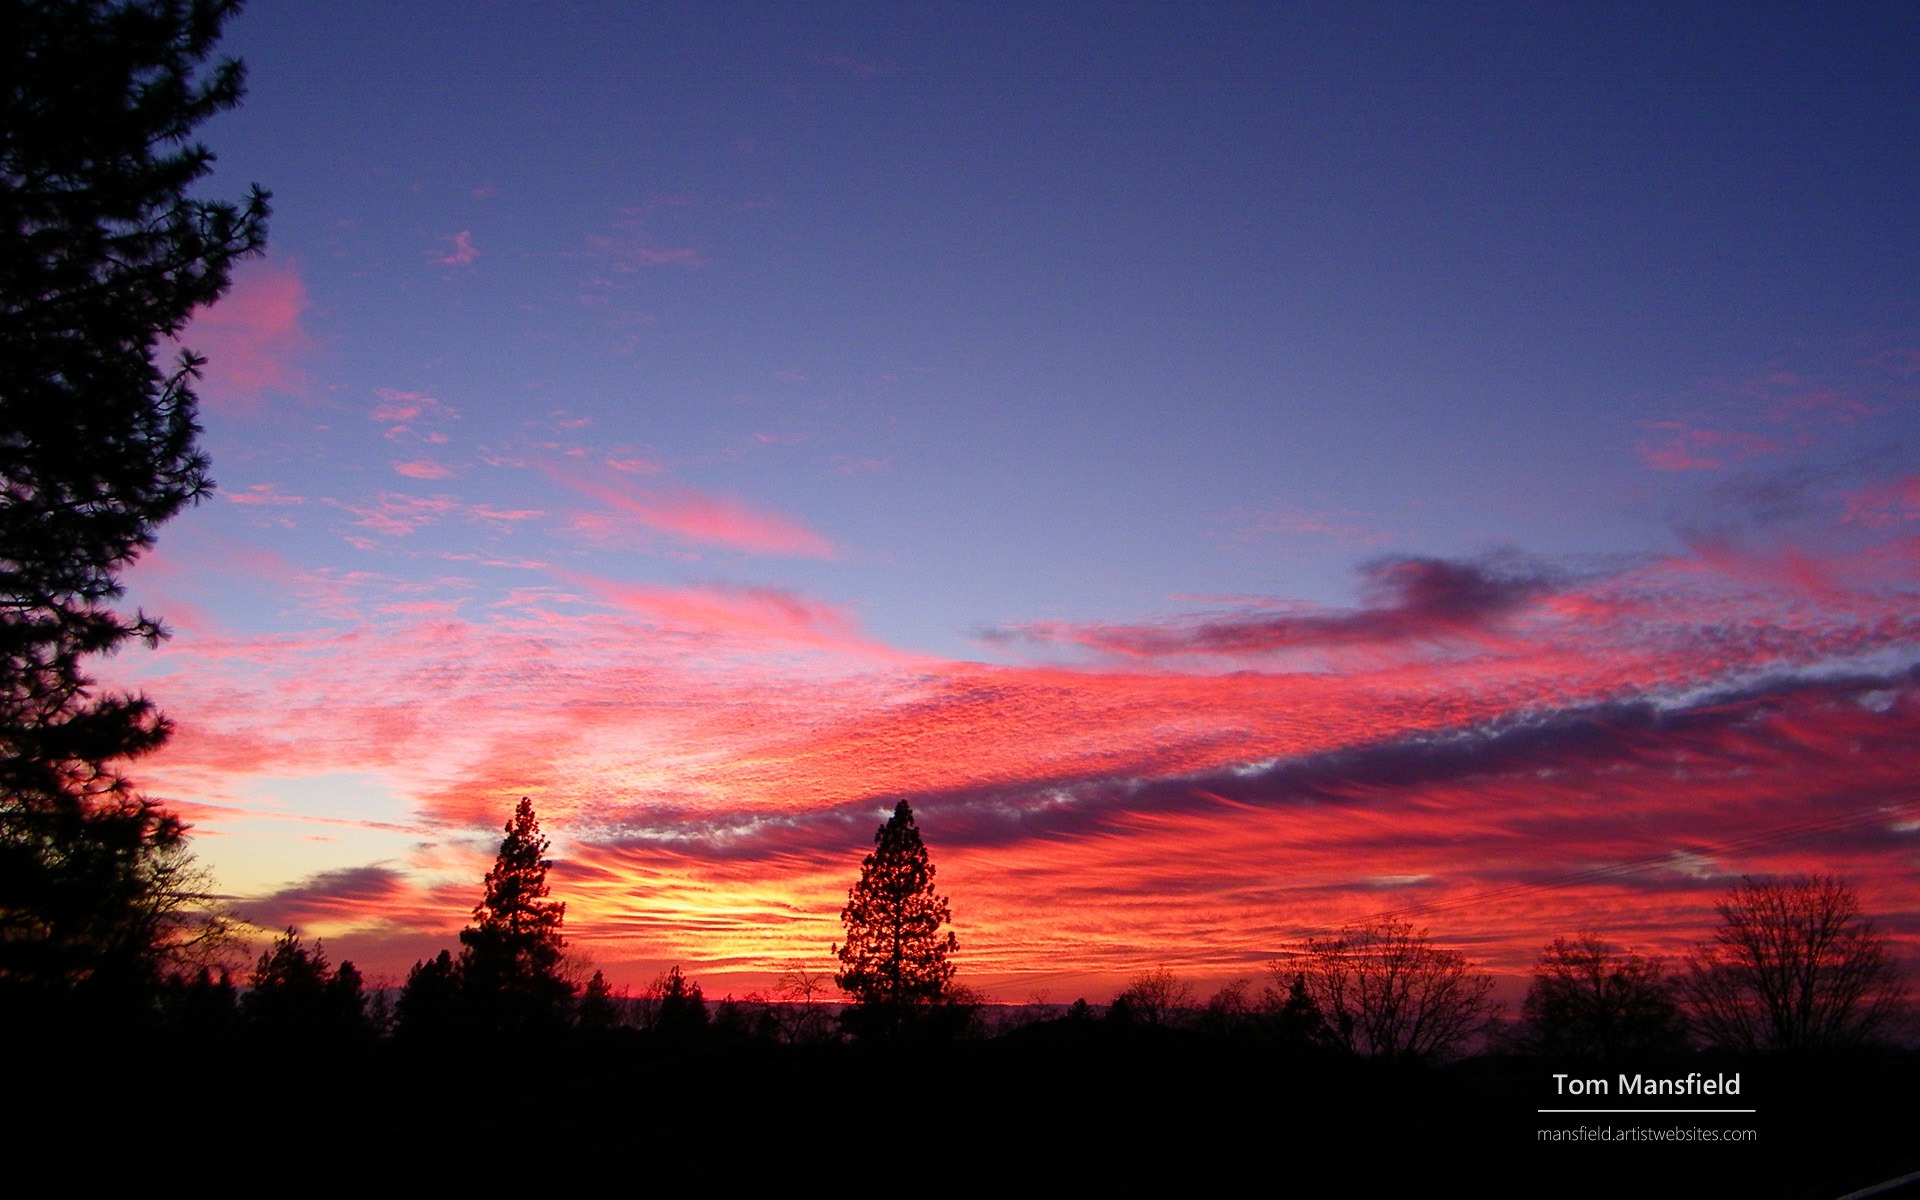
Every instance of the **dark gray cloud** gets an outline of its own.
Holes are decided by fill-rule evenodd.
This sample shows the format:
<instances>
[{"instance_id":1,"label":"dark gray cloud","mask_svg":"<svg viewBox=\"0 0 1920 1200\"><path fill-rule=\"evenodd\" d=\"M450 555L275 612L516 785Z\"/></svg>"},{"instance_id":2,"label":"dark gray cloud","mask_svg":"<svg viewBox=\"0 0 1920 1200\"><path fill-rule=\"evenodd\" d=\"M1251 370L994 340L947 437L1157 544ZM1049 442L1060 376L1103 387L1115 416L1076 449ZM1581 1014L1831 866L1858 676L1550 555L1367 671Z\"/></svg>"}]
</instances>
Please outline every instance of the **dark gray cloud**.
<instances>
[{"instance_id":1,"label":"dark gray cloud","mask_svg":"<svg viewBox=\"0 0 1920 1200\"><path fill-rule=\"evenodd\" d=\"M322 872L300 883L262 897L246 900L237 905L243 918L257 926L274 930L291 926L298 929L315 920L346 915L371 916L387 906L387 901L412 890L398 871L385 866L373 865Z\"/></svg>"},{"instance_id":2,"label":"dark gray cloud","mask_svg":"<svg viewBox=\"0 0 1920 1200\"><path fill-rule=\"evenodd\" d=\"M983 633L988 640L1006 642L1066 643L1123 656L1236 655L1287 650L1486 638L1497 634L1502 622L1571 582L1568 574L1517 552L1502 552L1467 561L1427 557L1395 557L1375 560L1362 566L1359 608L1299 612L1247 611L1172 625L1028 624Z\"/></svg>"},{"instance_id":3,"label":"dark gray cloud","mask_svg":"<svg viewBox=\"0 0 1920 1200\"><path fill-rule=\"evenodd\" d=\"M1861 487L1905 473L1905 459L1882 452L1836 463L1737 472L1680 501L1668 514L1669 525L1688 547L1707 550L1805 533L1829 537L1842 517L1846 495Z\"/></svg>"}]
</instances>

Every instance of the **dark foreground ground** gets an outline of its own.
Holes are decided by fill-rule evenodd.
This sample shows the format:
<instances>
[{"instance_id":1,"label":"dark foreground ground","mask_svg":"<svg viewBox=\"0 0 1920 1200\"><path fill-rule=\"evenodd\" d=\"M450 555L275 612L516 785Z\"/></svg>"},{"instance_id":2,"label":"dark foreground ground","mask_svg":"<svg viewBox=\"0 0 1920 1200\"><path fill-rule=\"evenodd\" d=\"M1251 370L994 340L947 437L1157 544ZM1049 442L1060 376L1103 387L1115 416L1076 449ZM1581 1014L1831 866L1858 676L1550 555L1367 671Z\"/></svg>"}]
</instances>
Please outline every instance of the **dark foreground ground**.
<instances>
[{"instance_id":1,"label":"dark foreground ground","mask_svg":"<svg viewBox=\"0 0 1920 1200\"><path fill-rule=\"evenodd\" d=\"M4 1067L8 1142L27 1156L61 1162L108 1188L204 1170L254 1191L353 1191L413 1181L492 1195L527 1182L549 1192L596 1185L649 1193L664 1185L882 1197L958 1187L981 1194L1082 1193L1102 1181L1248 1194L1390 1194L1432 1189L1488 1195L1837 1197L1920 1169L1920 1054L1894 1051L1802 1063L1695 1056L1632 1066L1631 1074L1741 1076L1739 1096L1556 1096L1554 1072L1617 1083L1620 1070L1493 1056L1432 1068L1389 1069L1341 1058L1279 1053L1156 1030L1112 1031L1040 1026L992 1041L889 1051L842 1047L664 1045L643 1036L422 1048L387 1043L320 1045L254 1040L161 1045L11 1041ZM1541 1114L1542 1107L1753 1108L1754 1114ZM1576 1130L1581 1140L1542 1140L1540 1130Z\"/></svg>"}]
</instances>

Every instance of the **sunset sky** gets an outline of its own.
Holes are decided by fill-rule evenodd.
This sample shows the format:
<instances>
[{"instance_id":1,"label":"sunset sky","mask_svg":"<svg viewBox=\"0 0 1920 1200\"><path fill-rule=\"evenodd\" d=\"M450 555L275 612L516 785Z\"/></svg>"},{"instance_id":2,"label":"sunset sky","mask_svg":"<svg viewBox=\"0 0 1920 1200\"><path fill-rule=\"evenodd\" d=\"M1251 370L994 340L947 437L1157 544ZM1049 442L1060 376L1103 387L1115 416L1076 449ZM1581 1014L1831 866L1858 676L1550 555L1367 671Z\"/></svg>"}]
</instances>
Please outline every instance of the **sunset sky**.
<instances>
[{"instance_id":1,"label":"sunset sky","mask_svg":"<svg viewBox=\"0 0 1920 1200\"><path fill-rule=\"evenodd\" d=\"M127 583L175 637L100 664L103 684L145 689L178 723L173 743L133 773L194 823L196 853L262 930L293 926L387 982L457 938L520 796L540 812L574 949L632 987L677 962L713 996L765 987L784 968L830 969L841 906L886 812L910 800L954 911L960 978L999 1000L1104 998L1161 965L1209 989L1351 919L1398 911L1503 975L1509 1000L1545 941L1584 930L1671 956L1712 929L1714 902L1745 873L1840 873L1920 969L1920 9L1902 5L404 4L255 0L222 47L249 64L248 101L200 131L221 159L209 195L274 192L271 248L183 338L209 358L201 404L218 493L169 525Z\"/></svg>"}]
</instances>

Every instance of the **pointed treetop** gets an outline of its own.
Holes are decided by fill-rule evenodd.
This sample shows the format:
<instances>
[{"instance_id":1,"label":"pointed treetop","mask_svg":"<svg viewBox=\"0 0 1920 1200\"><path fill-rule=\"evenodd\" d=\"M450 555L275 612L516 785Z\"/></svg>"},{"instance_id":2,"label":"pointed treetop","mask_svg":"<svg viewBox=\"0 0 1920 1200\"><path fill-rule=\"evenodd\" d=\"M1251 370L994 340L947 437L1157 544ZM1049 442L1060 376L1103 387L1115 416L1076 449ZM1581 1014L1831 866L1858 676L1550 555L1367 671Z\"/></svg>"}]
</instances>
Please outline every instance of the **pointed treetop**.
<instances>
[{"instance_id":1,"label":"pointed treetop","mask_svg":"<svg viewBox=\"0 0 1920 1200\"><path fill-rule=\"evenodd\" d=\"M505 834L495 865L485 877L485 895L473 912L473 919L484 928L511 928L517 931L530 926L552 926L555 938L564 912L564 903L545 901L550 892L545 876L553 861L543 857L551 844L542 834L530 798L522 798L504 829Z\"/></svg>"},{"instance_id":2,"label":"pointed treetop","mask_svg":"<svg viewBox=\"0 0 1920 1200\"><path fill-rule=\"evenodd\" d=\"M897 804L891 817L875 832L875 845L884 845L890 840L901 842L911 841L918 844L921 840L909 803L905 800L901 800Z\"/></svg>"}]
</instances>

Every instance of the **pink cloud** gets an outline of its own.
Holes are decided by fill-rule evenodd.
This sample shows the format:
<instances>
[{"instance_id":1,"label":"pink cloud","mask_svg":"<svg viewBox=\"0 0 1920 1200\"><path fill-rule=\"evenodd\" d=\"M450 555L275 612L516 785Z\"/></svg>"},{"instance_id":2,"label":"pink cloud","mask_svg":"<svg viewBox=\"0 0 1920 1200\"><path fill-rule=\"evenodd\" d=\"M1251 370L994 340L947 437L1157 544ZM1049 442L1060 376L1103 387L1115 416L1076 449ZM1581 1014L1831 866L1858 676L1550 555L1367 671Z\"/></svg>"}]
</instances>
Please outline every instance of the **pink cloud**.
<instances>
[{"instance_id":1,"label":"pink cloud","mask_svg":"<svg viewBox=\"0 0 1920 1200\"><path fill-rule=\"evenodd\" d=\"M405 536L427 525L452 517L494 523L516 523L544 516L543 511L502 509L483 503L469 503L448 495L424 497L395 493L381 493L372 503L357 504L337 501L331 502L358 517L352 524L391 537Z\"/></svg>"},{"instance_id":2,"label":"pink cloud","mask_svg":"<svg viewBox=\"0 0 1920 1200\"><path fill-rule=\"evenodd\" d=\"M1627 721L1582 717L1541 733L1528 728L1520 694L1487 708L1439 712L1384 676L1325 695L1311 683L946 667L892 679L715 674L625 627L582 622L546 626L538 642L511 628L442 623L300 646L195 670L180 756L220 770L285 770L296 761L357 764L431 788L431 816L490 830L521 789L537 790L548 829L563 839L554 881L569 902L569 933L599 950L635 937L698 961L751 969L823 946L872 825L859 805L892 794L911 794L968 932L974 977L1034 971L1122 972L1143 947L1177 945L1200 968L1235 974L1234 959L1316 927L1382 908L1381 877L1428 876L1418 900L1453 898L1533 878L1684 853L1689 873L1613 871L1599 882L1451 915L1447 928L1526 968L1529 935L1598 912L1652 940L1686 937L1674 889L1707 912L1719 874L1791 867L1811 854L1868 880L1887 876L1870 836L1816 848L1776 845L1720 858L1705 850L1733 836L1803 823L1833 805L1865 809L1899 800L1914 767L1915 696L1875 709L1808 694ZM262 696L260 665L291 660L336 673L314 693L295 681ZM1306 758L1255 772L1242 767L1249 745ZM1069 923L1032 919L1064 894L1076 897ZM639 608L678 609L682 597L638 595ZM590 667L576 652L597 643L616 658ZM223 675L246 689L210 710ZM231 732L215 745L197 732L211 718ZM378 918L372 901L335 916ZM1280 878L1249 864L1287 862ZM737 922L696 914L745 911Z\"/></svg>"},{"instance_id":3,"label":"pink cloud","mask_svg":"<svg viewBox=\"0 0 1920 1200\"><path fill-rule=\"evenodd\" d=\"M551 478L603 503L610 512L576 514L575 529L600 537L616 535L624 521L691 542L753 553L833 559L838 551L831 541L787 516L756 509L739 499L683 487L642 489L617 481L604 487L559 470L550 470Z\"/></svg>"},{"instance_id":4,"label":"pink cloud","mask_svg":"<svg viewBox=\"0 0 1920 1200\"><path fill-rule=\"evenodd\" d=\"M1844 388L1825 383L1796 372L1782 369L1764 372L1745 379L1717 384L1715 390L1760 408L1760 414L1777 423L1799 423L1811 418L1838 424L1850 424L1881 410Z\"/></svg>"},{"instance_id":5,"label":"pink cloud","mask_svg":"<svg viewBox=\"0 0 1920 1200\"><path fill-rule=\"evenodd\" d=\"M461 607L461 602L457 600L440 601L428 600L397 603L378 606L375 610L379 615L421 617L452 617L457 615Z\"/></svg>"},{"instance_id":6,"label":"pink cloud","mask_svg":"<svg viewBox=\"0 0 1920 1200\"><path fill-rule=\"evenodd\" d=\"M304 497L284 493L279 490L279 485L272 483L250 485L244 492L224 492L226 499L233 503L252 506L288 506L305 504Z\"/></svg>"},{"instance_id":7,"label":"pink cloud","mask_svg":"<svg viewBox=\"0 0 1920 1200\"><path fill-rule=\"evenodd\" d=\"M1875 529L1884 529L1920 518L1920 476L1909 475L1891 482L1862 489L1847 496L1845 500L1845 520Z\"/></svg>"},{"instance_id":8,"label":"pink cloud","mask_svg":"<svg viewBox=\"0 0 1920 1200\"><path fill-rule=\"evenodd\" d=\"M455 234L444 237L440 240L451 243L451 249L446 255L437 257L435 261L442 265L464 266L471 263L480 255L473 244L471 230L462 230Z\"/></svg>"},{"instance_id":9,"label":"pink cloud","mask_svg":"<svg viewBox=\"0 0 1920 1200\"><path fill-rule=\"evenodd\" d=\"M345 508L359 518L353 524L390 536L404 536L456 510L458 503L449 497L429 498L383 493L373 503L365 505L343 504Z\"/></svg>"},{"instance_id":10,"label":"pink cloud","mask_svg":"<svg viewBox=\"0 0 1920 1200\"><path fill-rule=\"evenodd\" d=\"M421 426L435 422L458 419L458 412L429 394L381 387L376 393L380 401L368 414L370 420L386 425L385 436L390 440L398 441L410 439L443 445L448 439L444 433L422 430Z\"/></svg>"},{"instance_id":11,"label":"pink cloud","mask_svg":"<svg viewBox=\"0 0 1920 1200\"><path fill-rule=\"evenodd\" d=\"M474 520L511 523L533 520L545 515L544 510L532 509L505 509L482 503L465 505L462 509L462 515Z\"/></svg>"},{"instance_id":12,"label":"pink cloud","mask_svg":"<svg viewBox=\"0 0 1920 1200\"><path fill-rule=\"evenodd\" d=\"M702 257L695 248L663 246L652 237L643 218L646 210L634 209L612 226L613 233L605 235L589 235L586 240L594 256L602 260L608 268L617 273L630 273L647 267L671 265L698 267L704 265Z\"/></svg>"},{"instance_id":13,"label":"pink cloud","mask_svg":"<svg viewBox=\"0 0 1920 1200\"><path fill-rule=\"evenodd\" d=\"M415 479L428 480L448 478L454 474L452 470L430 459L422 459L394 464L394 469L398 474Z\"/></svg>"},{"instance_id":14,"label":"pink cloud","mask_svg":"<svg viewBox=\"0 0 1920 1200\"><path fill-rule=\"evenodd\" d=\"M1722 470L1746 461L1829 443L1838 430L1886 413L1909 397L1900 377L1899 354L1886 352L1840 361L1829 355L1808 371L1777 366L1745 375L1703 381L1693 411L1668 419L1640 422L1646 433L1637 443L1638 453L1650 467L1672 471Z\"/></svg>"},{"instance_id":15,"label":"pink cloud","mask_svg":"<svg viewBox=\"0 0 1920 1200\"><path fill-rule=\"evenodd\" d=\"M309 380L297 364L311 352L312 342L300 324L309 302L307 290L294 263L253 259L235 269L231 292L213 305L197 310L178 342L206 358L198 391L208 403L241 412L255 407L267 393L300 393Z\"/></svg>"},{"instance_id":16,"label":"pink cloud","mask_svg":"<svg viewBox=\"0 0 1920 1200\"><path fill-rule=\"evenodd\" d=\"M174 555L161 553L157 548L148 548L135 561L127 577L137 586L149 616L161 621L163 627L172 633L211 634L221 627L198 603L187 597L199 594L194 585L200 576Z\"/></svg>"},{"instance_id":17,"label":"pink cloud","mask_svg":"<svg viewBox=\"0 0 1920 1200\"><path fill-rule=\"evenodd\" d=\"M1640 448L1641 457L1648 465L1661 470L1673 471L1710 470L1723 468L1726 464L1719 460L1698 456L1678 447L1650 447L1643 443Z\"/></svg>"},{"instance_id":18,"label":"pink cloud","mask_svg":"<svg viewBox=\"0 0 1920 1200\"><path fill-rule=\"evenodd\" d=\"M853 618L844 610L787 589L722 585L682 588L620 583L572 575L565 577L629 613L670 627L743 639L786 641L818 646L871 646L860 634Z\"/></svg>"},{"instance_id":19,"label":"pink cloud","mask_svg":"<svg viewBox=\"0 0 1920 1200\"><path fill-rule=\"evenodd\" d=\"M1354 546L1377 545L1386 541L1386 535L1355 521L1353 512L1321 512L1297 508L1283 508L1270 511L1236 510L1232 515L1239 524L1227 537L1235 541L1252 541L1276 534L1326 537L1338 543Z\"/></svg>"},{"instance_id":20,"label":"pink cloud","mask_svg":"<svg viewBox=\"0 0 1920 1200\"><path fill-rule=\"evenodd\" d=\"M1643 424L1656 435L1642 440L1636 446L1644 462L1658 469L1671 471L1718 470L1747 459L1780 453L1783 448L1779 440L1741 431L1694 427L1678 421L1650 421Z\"/></svg>"},{"instance_id":21,"label":"pink cloud","mask_svg":"<svg viewBox=\"0 0 1920 1200\"><path fill-rule=\"evenodd\" d=\"M386 423L402 423L414 421L426 416L449 417L458 415L453 410L433 397L423 393L381 388L376 391L382 402L369 413L370 420Z\"/></svg>"}]
</instances>

